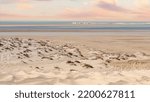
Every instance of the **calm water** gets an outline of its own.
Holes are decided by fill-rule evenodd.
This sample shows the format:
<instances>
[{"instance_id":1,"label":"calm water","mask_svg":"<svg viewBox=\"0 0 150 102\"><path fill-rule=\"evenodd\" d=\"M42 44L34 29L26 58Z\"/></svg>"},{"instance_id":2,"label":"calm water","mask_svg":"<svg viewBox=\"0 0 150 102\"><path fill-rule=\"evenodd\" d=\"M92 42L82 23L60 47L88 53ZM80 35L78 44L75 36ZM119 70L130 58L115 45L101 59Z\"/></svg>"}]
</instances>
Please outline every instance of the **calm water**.
<instances>
[{"instance_id":1,"label":"calm water","mask_svg":"<svg viewBox=\"0 0 150 102\"><path fill-rule=\"evenodd\" d=\"M32 31L32 30L35 31L113 31L111 30L120 31L120 30L127 31L131 31L129 30L138 31L138 30L145 31L149 31L150 29L150 22L103 22L91 21L87 21L83 22L79 21L73 22L75 21L70 21L52 22L47 21L43 22L36 22L31 21L25 22L20 22L22 21L17 22L13 21L14 22L6 21L0 21L0 31Z\"/></svg>"}]
</instances>

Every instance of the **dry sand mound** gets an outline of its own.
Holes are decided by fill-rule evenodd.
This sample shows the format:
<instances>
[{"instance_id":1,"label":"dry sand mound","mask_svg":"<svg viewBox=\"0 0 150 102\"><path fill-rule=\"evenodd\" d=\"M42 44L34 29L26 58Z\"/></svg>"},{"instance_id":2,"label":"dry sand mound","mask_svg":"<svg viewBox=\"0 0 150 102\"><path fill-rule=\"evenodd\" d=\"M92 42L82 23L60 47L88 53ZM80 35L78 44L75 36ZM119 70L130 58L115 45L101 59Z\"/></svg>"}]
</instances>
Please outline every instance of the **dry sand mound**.
<instances>
[{"instance_id":1,"label":"dry sand mound","mask_svg":"<svg viewBox=\"0 0 150 102\"><path fill-rule=\"evenodd\" d=\"M0 55L1 59L0 64L0 84L150 84L150 76L149 72L150 66L150 55L143 52L127 53L123 52L117 53L109 53L97 48L95 49L89 48L81 45L68 43L60 43L49 40L42 40L14 37L9 38L0 38Z\"/></svg>"}]
</instances>

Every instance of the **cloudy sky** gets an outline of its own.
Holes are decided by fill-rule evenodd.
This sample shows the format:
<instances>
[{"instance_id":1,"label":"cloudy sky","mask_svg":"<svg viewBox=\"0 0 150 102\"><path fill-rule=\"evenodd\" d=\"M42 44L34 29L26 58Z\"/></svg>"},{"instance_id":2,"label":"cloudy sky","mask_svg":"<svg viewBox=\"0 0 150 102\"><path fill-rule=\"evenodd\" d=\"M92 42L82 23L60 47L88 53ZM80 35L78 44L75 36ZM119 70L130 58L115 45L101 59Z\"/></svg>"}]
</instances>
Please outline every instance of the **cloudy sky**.
<instances>
[{"instance_id":1,"label":"cloudy sky","mask_svg":"<svg viewBox=\"0 0 150 102\"><path fill-rule=\"evenodd\" d=\"M113 20L140 21L150 21L150 0L0 0L0 21L7 20Z\"/></svg>"}]
</instances>

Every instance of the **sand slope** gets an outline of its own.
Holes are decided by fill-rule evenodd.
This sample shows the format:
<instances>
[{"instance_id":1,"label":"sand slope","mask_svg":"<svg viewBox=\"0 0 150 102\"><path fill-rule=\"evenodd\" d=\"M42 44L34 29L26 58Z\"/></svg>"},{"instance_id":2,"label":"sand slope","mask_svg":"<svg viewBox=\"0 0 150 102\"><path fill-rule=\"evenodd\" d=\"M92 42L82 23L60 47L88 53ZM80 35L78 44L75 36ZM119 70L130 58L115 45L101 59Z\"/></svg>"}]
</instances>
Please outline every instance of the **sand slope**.
<instances>
[{"instance_id":1,"label":"sand slope","mask_svg":"<svg viewBox=\"0 0 150 102\"><path fill-rule=\"evenodd\" d=\"M117 84L150 84L150 57L149 53L139 51L127 52L110 51L106 51L106 49L100 49L99 47L95 48L89 46L84 43L80 44L76 41L73 42L57 41L49 39L36 39L32 38L12 37L1 37L0 40L0 84L58 84L110 84L108 85Z\"/></svg>"}]
</instances>

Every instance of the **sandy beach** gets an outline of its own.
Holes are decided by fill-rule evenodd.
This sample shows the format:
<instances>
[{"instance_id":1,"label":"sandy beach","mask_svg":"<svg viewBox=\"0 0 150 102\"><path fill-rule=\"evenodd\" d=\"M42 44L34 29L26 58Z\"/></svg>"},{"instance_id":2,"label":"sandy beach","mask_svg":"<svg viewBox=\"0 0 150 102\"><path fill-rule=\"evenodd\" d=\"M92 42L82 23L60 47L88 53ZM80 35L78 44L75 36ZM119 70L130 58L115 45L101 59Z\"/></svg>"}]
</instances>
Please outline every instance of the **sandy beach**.
<instances>
[{"instance_id":1,"label":"sandy beach","mask_svg":"<svg viewBox=\"0 0 150 102\"><path fill-rule=\"evenodd\" d=\"M28 36L14 35L16 36L10 35L0 36L0 84L17 85L15 84L28 85L30 84L35 85L39 84L46 85L48 84L53 85L90 85L132 85L141 84L139 85L145 84L149 85L150 83L150 35L146 34L136 35L91 35L76 35L56 35L52 36L40 35L26 35Z\"/></svg>"}]
</instances>

